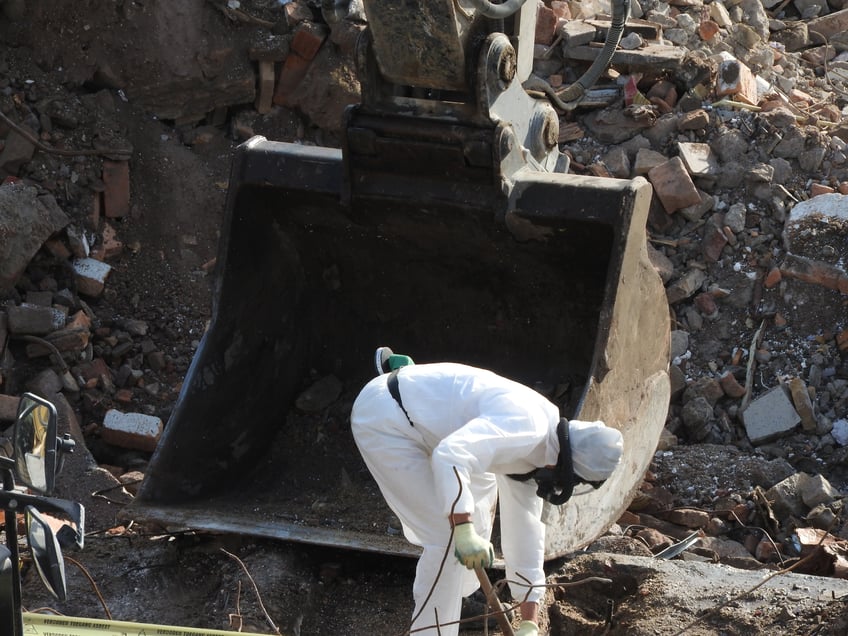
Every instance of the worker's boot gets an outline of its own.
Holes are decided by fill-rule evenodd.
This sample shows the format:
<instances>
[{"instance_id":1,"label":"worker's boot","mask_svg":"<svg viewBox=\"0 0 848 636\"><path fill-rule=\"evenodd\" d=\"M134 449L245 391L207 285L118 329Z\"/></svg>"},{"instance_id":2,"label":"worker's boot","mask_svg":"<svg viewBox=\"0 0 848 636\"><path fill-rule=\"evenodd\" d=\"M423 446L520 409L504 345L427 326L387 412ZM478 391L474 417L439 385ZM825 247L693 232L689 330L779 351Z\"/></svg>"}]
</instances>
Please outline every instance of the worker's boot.
<instances>
[{"instance_id":1,"label":"worker's boot","mask_svg":"<svg viewBox=\"0 0 848 636\"><path fill-rule=\"evenodd\" d=\"M490 613L490 611L485 595L480 588L469 596L462 598L461 614L460 618L464 621L468 619L476 618L476 620L470 620L460 623L459 630L484 630L483 620L487 620L489 629L495 629L498 625L495 614L484 619L485 615ZM510 620L512 619L512 612L508 612L507 615Z\"/></svg>"}]
</instances>

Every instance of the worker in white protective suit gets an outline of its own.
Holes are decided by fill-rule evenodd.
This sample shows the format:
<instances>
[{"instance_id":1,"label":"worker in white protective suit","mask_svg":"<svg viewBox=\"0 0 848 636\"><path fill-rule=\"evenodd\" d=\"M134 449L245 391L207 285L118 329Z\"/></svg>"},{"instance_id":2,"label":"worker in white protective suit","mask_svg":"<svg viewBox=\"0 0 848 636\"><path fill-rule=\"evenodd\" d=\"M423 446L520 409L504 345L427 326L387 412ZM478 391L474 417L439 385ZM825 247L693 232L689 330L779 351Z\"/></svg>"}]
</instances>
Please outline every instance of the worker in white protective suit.
<instances>
[{"instance_id":1,"label":"worker in white protective suit","mask_svg":"<svg viewBox=\"0 0 848 636\"><path fill-rule=\"evenodd\" d=\"M515 636L537 636L539 603L544 594L545 527L541 519L544 500L559 505L569 498L575 485L585 482L598 487L620 463L623 445L620 432L601 423L561 419L557 406L532 389L486 370L455 363L413 364L411 359L382 346L376 353L377 376L364 387L352 406L351 425L356 444L390 508L400 519L406 539L424 550L417 564L413 593L415 604L411 629L422 635L456 636L462 597L473 593L479 583L474 568L491 567L494 555L490 540L496 502L500 504L501 547L510 582L530 581L526 589L511 589L520 606L521 621ZM455 558L444 558L451 545Z\"/></svg>"}]
</instances>

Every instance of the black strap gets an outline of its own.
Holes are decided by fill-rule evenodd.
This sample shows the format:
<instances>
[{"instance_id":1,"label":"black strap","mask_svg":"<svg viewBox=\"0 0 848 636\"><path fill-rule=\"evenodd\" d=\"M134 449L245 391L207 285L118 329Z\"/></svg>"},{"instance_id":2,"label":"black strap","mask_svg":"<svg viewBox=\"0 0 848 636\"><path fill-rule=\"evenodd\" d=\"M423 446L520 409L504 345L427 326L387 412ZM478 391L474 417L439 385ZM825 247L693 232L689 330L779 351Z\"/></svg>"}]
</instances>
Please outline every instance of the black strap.
<instances>
[{"instance_id":1,"label":"black strap","mask_svg":"<svg viewBox=\"0 0 848 636\"><path fill-rule=\"evenodd\" d=\"M555 505L560 505L566 502L571 496L574 486L582 481L573 471L573 464L567 418L561 418L557 426L557 433L560 449L556 466L552 468L538 468L525 474L509 474L510 478L520 481L526 481L532 478L536 481L538 496Z\"/></svg>"},{"instance_id":2,"label":"black strap","mask_svg":"<svg viewBox=\"0 0 848 636\"><path fill-rule=\"evenodd\" d=\"M403 405L399 388L398 376L399 368L390 373L387 379L387 386L391 395L404 413L411 426L415 426Z\"/></svg>"}]
</instances>

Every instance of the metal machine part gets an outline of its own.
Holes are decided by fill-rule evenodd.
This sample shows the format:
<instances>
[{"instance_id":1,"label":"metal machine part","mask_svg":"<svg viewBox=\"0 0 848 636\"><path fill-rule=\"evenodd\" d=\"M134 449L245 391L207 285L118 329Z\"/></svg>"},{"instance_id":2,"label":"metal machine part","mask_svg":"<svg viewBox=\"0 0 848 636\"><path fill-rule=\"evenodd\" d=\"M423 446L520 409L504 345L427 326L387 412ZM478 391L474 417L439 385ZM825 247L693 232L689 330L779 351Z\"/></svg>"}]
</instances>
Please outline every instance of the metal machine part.
<instances>
[{"instance_id":1,"label":"metal machine part","mask_svg":"<svg viewBox=\"0 0 848 636\"><path fill-rule=\"evenodd\" d=\"M652 189L645 179L621 180L569 175L567 158L558 150L558 116L547 101L530 98L520 85L531 73L535 3L509 2L516 12L495 21L484 15L483 0L409 1L365 0L369 26L358 50L363 103L349 108L342 149L309 147L254 138L239 147L234 158L220 244L212 320L196 354L136 501L124 514L165 524L393 554L413 555L356 450L346 420L354 395L373 375L373 350L386 343L421 362L451 360L482 366L538 388L559 405L564 417L604 421L624 433L625 455L622 468L599 489L546 509L548 557L558 556L588 544L614 522L630 502L653 455L669 406L669 319L663 285L648 259L645 228ZM319 378L335 378L339 397L315 413L297 407L299 395Z\"/></svg>"}]
</instances>

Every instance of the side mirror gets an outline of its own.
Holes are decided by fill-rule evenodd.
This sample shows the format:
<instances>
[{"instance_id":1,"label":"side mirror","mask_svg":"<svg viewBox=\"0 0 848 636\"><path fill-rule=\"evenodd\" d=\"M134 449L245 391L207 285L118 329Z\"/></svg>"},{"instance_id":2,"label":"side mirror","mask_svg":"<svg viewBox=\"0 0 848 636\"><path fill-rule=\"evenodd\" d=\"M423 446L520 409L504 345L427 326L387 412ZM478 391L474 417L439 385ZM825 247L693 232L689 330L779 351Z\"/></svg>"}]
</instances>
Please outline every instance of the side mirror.
<instances>
[{"instance_id":1,"label":"side mirror","mask_svg":"<svg viewBox=\"0 0 848 636\"><path fill-rule=\"evenodd\" d=\"M36 568L45 586L59 600L64 602L67 598L66 578L63 558L56 535L49 523L33 506L26 506L25 513L28 541Z\"/></svg>"},{"instance_id":2,"label":"side mirror","mask_svg":"<svg viewBox=\"0 0 848 636\"><path fill-rule=\"evenodd\" d=\"M13 433L13 449L15 464L14 472L16 481L41 494L49 494L53 491L57 467L57 414L54 404L31 393L24 393L20 400Z\"/></svg>"}]
</instances>

